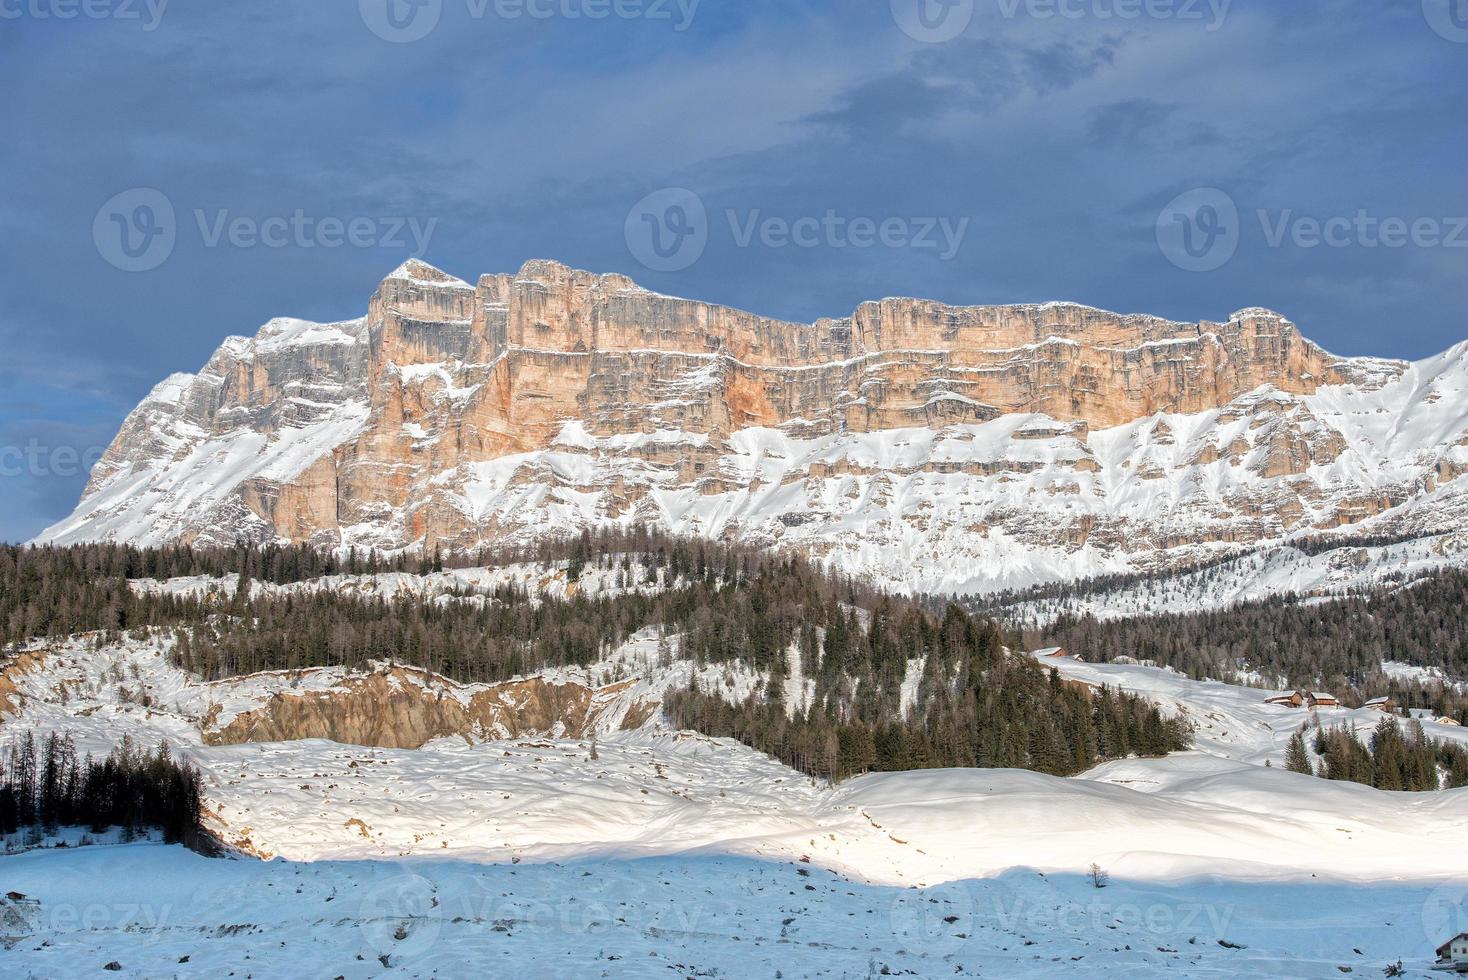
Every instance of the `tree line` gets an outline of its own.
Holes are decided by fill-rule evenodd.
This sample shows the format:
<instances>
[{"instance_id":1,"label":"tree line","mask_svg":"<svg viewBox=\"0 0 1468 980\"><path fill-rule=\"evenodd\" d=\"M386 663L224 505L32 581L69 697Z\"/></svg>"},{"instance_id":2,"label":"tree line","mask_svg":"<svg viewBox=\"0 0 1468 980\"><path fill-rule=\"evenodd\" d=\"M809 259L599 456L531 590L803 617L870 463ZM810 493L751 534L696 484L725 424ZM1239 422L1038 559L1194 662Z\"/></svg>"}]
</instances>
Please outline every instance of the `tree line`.
<instances>
[{"instance_id":1,"label":"tree line","mask_svg":"<svg viewBox=\"0 0 1468 980\"><path fill-rule=\"evenodd\" d=\"M1133 755L1161 755L1188 747L1191 733L1181 719L1164 719L1156 707L1138 696L1066 682L1030 658L1009 653L999 629L951 604L940 619L912 604L896 608L883 601L865 623L855 615L828 614L823 643L813 637L816 627L799 630L800 661L815 682L810 704L786 705L783 670L776 666L767 688L737 704L695 685L667 697L664 707L674 724L719 737L733 737L815 777L837 780L865 772L957 767L1022 768L1061 776L1082 772L1103 761ZM908 665L922 665L917 690L906 705L901 695Z\"/></svg>"},{"instance_id":2,"label":"tree line","mask_svg":"<svg viewBox=\"0 0 1468 980\"><path fill-rule=\"evenodd\" d=\"M387 561L350 552L340 562L306 548L245 545L230 549L138 548L102 542L65 548L0 547L0 642L11 647L34 638L58 638L97 630L112 637L135 628L171 628L179 632L185 665L205 676L220 677L262 670L324 666L361 666L371 659L400 660L439 670L461 680L499 680L528 670L590 662L644 625L691 621L697 608L741 606L749 596L720 596L726 586L758 581L762 597L770 597L771 582L810 576L798 559L782 558L733 545L667 538L647 531L589 535L534 547L456 556L454 563L564 560L573 581L589 566L616 570L623 588L654 584L653 595L545 597L507 586L476 601L436 603L343 595L329 591L253 597L248 585L257 578L285 585L327 569L364 574L390 569L423 572L450 564L441 556L429 555L415 569L402 555ZM234 600L224 607L200 597L136 591L128 583L139 578L170 578L186 575L235 578ZM859 602L873 593L856 583L830 580L828 590ZM755 636L768 636L762 620Z\"/></svg>"},{"instance_id":3,"label":"tree line","mask_svg":"<svg viewBox=\"0 0 1468 980\"><path fill-rule=\"evenodd\" d=\"M568 590L566 596L533 595L507 584L488 594L390 598L327 589L269 594L248 588L254 575L283 580L326 568L325 558L293 548L139 549L103 544L61 549L0 549L0 618L7 642L97 630L99 644L128 630L163 628L175 637L170 653L178 666L205 678L387 661L422 667L462 682L493 682L551 667L591 664L606 657L635 632L654 627L697 664L741 665L771 678L753 703L728 707L693 689L669 702L675 721L711 733L734 735L815 774L836 778L872 769L997 765L1068 774L1128 753L1160 754L1186 745L1187 734L1140 699L1066 685L1027 659L1007 654L1020 640L992 620L951 605L940 612L823 570L800 557L634 531L576 537L514 558L563 561L572 581L598 569L621 587L606 591ZM135 592L130 579L187 574L237 579L228 597L212 599ZM784 707L785 685L795 660L813 684L813 702L791 723ZM373 558L346 554L337 569L370 568ZM428 571L447 560L429 554Z\"/></svg>"},{"instance_id":4,"label":"tree line","mask_svg":"<svg viewBox=\"0 0 1468 980\"><path fill-rule=\"evenodd\" d=\"M153 752L142 751L127 736L104 760L95 760L89 755L79 759L71 736L52 732L40 741L29 731L8 751L0 784L0 836L25 831L32 842L63 827L85 826L98 833L117 826L129 834L159 829L167 842L201 846L206 839L201 823L201 776L191 763L174 758L166 743Z\"/></svg>"},{"instance_id":5,"label":"tree line","mask_svg":"<svg viewBox=\"0 0 1468 980\"><path fill-rule=\"evenodd\" d=\"M1426 709L1468 725L1468 695L1452 685L1386 675L1380 664L1388 660L1443 670L1449 677L1468 678L1468 620L1461 612L1468 600L1468 571L1444 570L1407 585L1389 585L1367 594L1304 604L1291 597L1280 597L1219 610L1134 617L1103 621L1091 616L1062 616L1052 626L1026 634L1034 645L1058 645L1086 659L1107 662L1126 656L1169 666L1193 678L1232 679L1242 671L1255 671L1288 687L1323 688L1356 705L1376 696L1390 696L1401 707Z\"/></svg>"},{"instance_id":6,"label":"tree line","mask_svg":"<svg viewBox=\"0 0 1468 980\"><path fill-rule=\"evenodd\" d=\"M1419 722L1413 721L1403 729L1393 718L1384 717L1365 744L1343 725L1335 728L1318 727L1307 741L1306 725L1291 738L1287 750L1285 768L1290 771L1336 780L1352 781L1384 790L1419 792L1468 787L1468 750L1457 744L1428 738ZM1311 747L1318 762L1312 760Z\"/></svg>"}]
</instances>

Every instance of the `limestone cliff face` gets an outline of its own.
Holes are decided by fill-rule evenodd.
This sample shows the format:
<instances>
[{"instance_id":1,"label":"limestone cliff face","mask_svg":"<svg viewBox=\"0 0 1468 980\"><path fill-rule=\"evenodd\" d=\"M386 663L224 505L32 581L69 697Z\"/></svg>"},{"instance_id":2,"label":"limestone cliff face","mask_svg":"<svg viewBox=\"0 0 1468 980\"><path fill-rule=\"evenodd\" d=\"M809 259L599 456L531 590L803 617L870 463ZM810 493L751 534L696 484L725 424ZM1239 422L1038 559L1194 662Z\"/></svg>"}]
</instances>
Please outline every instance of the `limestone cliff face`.
<instances>
[{"instance_id":1,"label":"limestone cliff face","mask_svg":"<svg viewBox=\"0 0 1468 980\"><path fill-rule=\"evenodd\" d=\"M865 303L850 316L801 325L647 291L621 275L597 275L542 261L470 284L413 260L380 284L363 319L330 325L275 320L251 340L230 338L198 375L169 378L132 415L95 472L77 513L42 538L232 541L238 536L378 547L462 546L555 533L607 522L652 521L674 530L800 548L900 586L931 588L1017 579L1001 572L953 573L958 564L1005 563L1019 547L1049 551L1037 578L1167 564L1226 547L1367 521L1427 495L1463 473L1465 422L1421 398L1413 364L1331 357L1278 314L1251 308L1220 322L1180 323L1065 304L957 308L914 298ZM1424 444L1394 444L1382 429L1341 421L1346 414L1426 412L1446 416Z\"/></svg>"},{"instance_id":2,"label":"limestone cliff face","mask_svg":"<svg viewBox=\"0 0 1468 980\"><path fill-rule=\"evenodd\" d=\"M275 690L259 706L237 713L221 726L216 716L203 719L203 741L214 745L318 739L383 748L416 749L437 738L458 737L470 741L528 737L587 738L601 731L636 727L654 716L660 702L639 700L631 694L633 681L596 688L570 681L556 682L539 677L485 686L464 686L419 669L395 666L346 677L326 689L302 692Z\"/></svg>"},{"instance_id":3,"label":"limestone cliff face","mask_svg":"<svg viewBox=\"0 0 1468 980\"><path fill-rule=\"evenodd\" d=\"M0 722L53 725L58 717L88 718L99 712L142 713L211 746L318 739L382 748L415 749L438 738L462 739L471 744L489 740L536 738L586 739L658 723L663 693L672 681L647 674L613 683L596 683L585 673L537 675L495 684L462 684L422 669L378 662L361 671L324 668L254 674L205 683L166 662L167 644L129 642L99 647L100 634L87 634L60 641L39 641L0 659Z\"/></svg>"}]
</instances>

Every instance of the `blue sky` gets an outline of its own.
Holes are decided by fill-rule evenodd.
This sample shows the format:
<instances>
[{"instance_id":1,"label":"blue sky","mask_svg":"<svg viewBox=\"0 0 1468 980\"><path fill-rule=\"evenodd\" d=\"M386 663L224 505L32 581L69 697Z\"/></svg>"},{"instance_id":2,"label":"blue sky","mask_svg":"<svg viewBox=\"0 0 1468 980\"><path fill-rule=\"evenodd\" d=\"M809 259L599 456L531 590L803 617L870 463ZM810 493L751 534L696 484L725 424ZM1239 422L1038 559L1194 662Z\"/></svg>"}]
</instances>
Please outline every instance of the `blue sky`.
<instances>
[{"instance_id":1,"label":"blue sky","mask_svg":"<svg viewBox=\"0 0 1468 980\"><path fill-rule=\"evenodd\" d=\"M961 304L1062 299L1193 320L1258 305L1278 309L1337 353L1422 357L1468 338L1460 313L1468 296L1468 0L1299 0L312 0L86 0L0 0L1 180L0 540L26 538L73 508L91 462L146 390L172 371L195 371L227 334L249 334L274 315L336 320L360 314L376 282L411 253L468 279L540 256L631 276L651 288L801 320L848 312L864 298L919 294ZM644 200L662 220L682 201L701 250L658 261L637 238Z\"/></svg>"}]
</instances>

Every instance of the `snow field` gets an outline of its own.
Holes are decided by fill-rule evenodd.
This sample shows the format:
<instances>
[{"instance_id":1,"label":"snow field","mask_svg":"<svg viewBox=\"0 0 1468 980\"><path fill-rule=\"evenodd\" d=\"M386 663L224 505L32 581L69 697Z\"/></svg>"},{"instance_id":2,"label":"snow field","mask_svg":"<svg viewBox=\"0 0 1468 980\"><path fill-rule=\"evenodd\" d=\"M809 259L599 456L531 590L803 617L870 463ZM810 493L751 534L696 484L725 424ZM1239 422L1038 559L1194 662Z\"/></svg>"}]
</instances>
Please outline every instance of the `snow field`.
<instances>
[{"instance_id":1,"label":"snow field","mask_svg":"<svg viewBox=\"0 0 1468 980\"><path fill-rule=\"evenodd\" d=\"M736 743L662 728L604 732L597 744L559 737L480 741L444 738L413 751L314 742L206 746L197 720L217 704L236 711L292 684L328 690L342 679L329 670L202 685L165 664L161 640L94 649L84 638L60 643L37 672L22 676L23 711L0 726L0 742L27 728L77 731L82 747L102 752L126 732L145 744L166 738L205 770L212 825L247 857L212 861L163 845L101 845L0 856L0 884L39 902L0 908L6 972L21 976L86 976L115 961L122 976L652 976L862 976L866 975L1092 977L1340 977L1342 966L1367 975L1402 957L1419 975L1436 944L1468 922L1468 791L1396 795L1267 768L1308 713L1264 705L1265 691L1191 680L1158 668L1045 659L1068 678L1140 692L1198 726L1197 749L1163 759L1114 761L1072 780L1016 771L962 770L868 775L828 788ZM692 669L676 659L664 667L656 636L639 635L593 672L635 675L644 694ZM743 692L761 681L712 667L700 683ZM1332 709L1319 720L1367 731L1381 715ZM1111 875L1107 889L1094 889L1085 872L1094 861Z\"/></svg>"},{"instance_id":2,"label":"snow field","mask_svg":"<svg viewBox=\"0 0 1468 980\"><path fill-rule=\"evenodd\" d=\"M213 861L157 844L32 853L1 859L7 885L36 903L16 912L25 935L6 942L5 969L13 976L96 976L111 962L122 977L313 976L755 977L972 976L1037 977L1341 977L1342 966L1369 976L1404 955L1419 977L1452 898L1421 885L1386 883L1373 886L1246 884L1215 877L1161 885L1114 878L1100 891L1085 877L1020 870L921 890L872 886L803 864L699 856L490 866L449 860L289 862Z\"/></svg>"}]
</instances>

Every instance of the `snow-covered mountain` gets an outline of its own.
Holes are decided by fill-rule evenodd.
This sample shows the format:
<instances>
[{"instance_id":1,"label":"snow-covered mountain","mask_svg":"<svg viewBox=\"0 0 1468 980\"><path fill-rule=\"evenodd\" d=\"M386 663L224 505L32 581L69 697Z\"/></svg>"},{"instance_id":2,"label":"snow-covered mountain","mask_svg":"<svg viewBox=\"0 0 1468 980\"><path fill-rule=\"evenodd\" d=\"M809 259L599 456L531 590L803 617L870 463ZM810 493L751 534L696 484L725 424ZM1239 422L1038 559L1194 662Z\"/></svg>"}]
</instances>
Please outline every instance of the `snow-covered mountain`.
<instances>
[{"instance_id":1,"label":"snow-covered mountain","mask_svg":"<svg viewBox=\"0 0 1468 980\"><path fill-rule=\"evenodd\" d=\"M1185 324L1064 304L962 308L905 298L863 304L852 316L798 325L647 291L622 276L589 274L540 260L471 285L414 260L383 281L360 319L330 325L276 319L251 338L228 338L198 375L173 375L135 409L97 468L76 511L36 540L230 543L242 537L393 549L521 541L595 525L649 523L677 532L800 550L900 590L979 592L1116 572L1164 570L1319 533L1425 536L1461 528L1468 501L1468 344L1420 363L1336 358L1305 339L1284 316L1251 308L1218 323Z\"/></svg>"}]
</instances>

